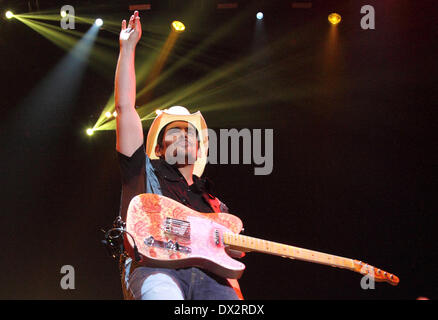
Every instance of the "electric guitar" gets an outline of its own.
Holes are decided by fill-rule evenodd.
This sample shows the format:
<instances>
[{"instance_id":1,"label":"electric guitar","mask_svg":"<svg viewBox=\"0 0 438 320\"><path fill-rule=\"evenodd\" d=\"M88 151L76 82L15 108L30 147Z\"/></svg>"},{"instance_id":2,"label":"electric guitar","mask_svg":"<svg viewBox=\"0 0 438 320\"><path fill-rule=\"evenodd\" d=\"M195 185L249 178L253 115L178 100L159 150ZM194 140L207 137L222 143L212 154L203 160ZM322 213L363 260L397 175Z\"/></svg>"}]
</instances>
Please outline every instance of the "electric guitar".
<instances>
[{"instance_id":1,"label":"electric guitar","mask_svg":"<svg viewBox=\"0 0 438 320\"><path fill-rule=\"evenodd\" d=\"M373 277L374 281L384 281L392 285L396 285L400 282L397 276L357 260L342 257L247 236L238 234L242 231L242 221L234 215L225 213L201 213L191 209L170 198L154 194L140 194L132 199L128 208L126 223L126 233L130 236L124 237L125 247L129 255L140 263L153 267L175 268L194 267L200 267L225 278L236 279L240 278L245 268L244 264L230 257L227 252L230 249L246 252L254 251L346 269Z\"/></svg>"}]
</instances>

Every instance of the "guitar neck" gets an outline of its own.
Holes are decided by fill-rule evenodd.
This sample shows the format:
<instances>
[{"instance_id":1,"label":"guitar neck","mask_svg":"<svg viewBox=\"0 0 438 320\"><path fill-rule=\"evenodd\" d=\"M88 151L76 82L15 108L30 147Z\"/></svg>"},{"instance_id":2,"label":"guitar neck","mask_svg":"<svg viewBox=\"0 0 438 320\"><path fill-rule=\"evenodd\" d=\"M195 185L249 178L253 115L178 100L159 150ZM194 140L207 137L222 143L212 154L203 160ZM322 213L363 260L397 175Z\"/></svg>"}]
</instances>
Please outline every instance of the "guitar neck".
<instances>
[{"instance_id":1,"label":"guitar neck","mask_svg":"<svg viewBox=\"0 0 438 320\"><path fill-rule=\"evenodd\" d=\"M344 269L355 270L354 260L352 259L341 257L320 252L274 242L247 236L229 233L223 233L223 242L232 248L243 252L254 251L274 255L316 263L320 264L329 265L333 267L344 268Z\"/></svg>"},{"instance_id":2,"label":"guitar neck","mask_svg":"<svg viewBox=\"0 0 438 320\"><path fill-rule=\"evenodd\" d=\"M224 244L228 245L233 249L244 252L253 251L295 259L301 260L314 263L322 264L349 270L359 273L363 275L371 275L375 281L384 281L392 285L398 285L399 281L398 277L390 273L357 260L342 257L306 249L265 240L247 236L225 232L223 235L223 240Z\"/></svg>"}]
</instances>

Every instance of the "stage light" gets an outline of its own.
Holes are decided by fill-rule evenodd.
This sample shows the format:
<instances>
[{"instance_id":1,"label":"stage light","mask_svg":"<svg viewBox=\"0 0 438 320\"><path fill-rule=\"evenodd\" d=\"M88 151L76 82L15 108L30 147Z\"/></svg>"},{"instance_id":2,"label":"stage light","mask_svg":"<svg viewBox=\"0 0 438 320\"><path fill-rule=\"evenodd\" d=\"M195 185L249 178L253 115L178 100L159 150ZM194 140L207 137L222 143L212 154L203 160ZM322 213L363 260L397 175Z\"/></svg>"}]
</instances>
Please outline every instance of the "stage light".
<instances>
[{"instance_id":1,"label":"stage light","mask_svg":"<svg viewBox=\"0 0 438 320\"><path fill-rule=\"evenodd\" d=\"M94 129L90 128L89 127L86 131L86 132L89 136L93 135L94 131Z\"/></svg>"},{"instance_id":2,"label":"stage light","mask_svg":"<svg viewBox=\"0 0 438 320\"><path fill-rule=\"evenodd\" d=\"M333 25L336 25L340 23L341 21L341 16L339 14L335 13L331 13L328 17L328 21Z\"/></svg>"},{"instance_id":3,"label":"stage light","mask_svg":"<svg viewBox=\"0 0 438 320\"><path fill-rule=\"evenodd\" d=\"M102 26L103 24L103 20L99 18L95 20L95 25L98 26Z\"/></svg>"},{"instance_id":4,"label":"stage light","mask_svg":"<svg viewBox=\"0 0 438 320\"><path fill-rule=\"evenodd\" d=\"M9 11L8 10L5 14L6 18L10 19L14 16L13 12Z\"/></svg>"},{"instance_id":5,"label":"stage light","mask_svg":"<svg viewBox=\"0 0 438 320\"><path fill-rule=\"evenodd\" d=\"M113 117L117 117L117 112L115 111L112 113Z\"/></svg>"},{"instance_id":6,"label":"stage light","mask_svg":"<svg viewBox=\"0 0 438 320\"><path fill-rule=\"evenodd\" d=\"M173 21L172 23L172 27L174 31L179 32L183 32L185 30L185 26L182 22L178 21Z\"/></svg>"},{"instance_id":7,"label":"stage light","mask_svg":"<svg viewBox=\"0 0 438 320\"><path fill-rule=\"evenodd\" d=\"M112 116L111 111L110 113L109 111L105 113L105 115L108 119L109 118Z\"/></svg>"},{"instance_id":8,"label":"stage light","mask_svg":"<svg viewBox=\"0 0 438 320\"><path fill-rule=\"evenodd\" d=\"M66 17L67 15L66 11L62 10L64 11L61 11L60 15L62 16L60 17Z\"/></svg>"},{"instance_id":9,"label":"stage light","mask_svg":"<svg viewBox=\"0 0 438 320\"><path fill-rule=\"evenodd\" d=\"M264 16L262 12L258 12L256 15L256 18L259 20L263 19Z\"/></svg>"}]
</instances>

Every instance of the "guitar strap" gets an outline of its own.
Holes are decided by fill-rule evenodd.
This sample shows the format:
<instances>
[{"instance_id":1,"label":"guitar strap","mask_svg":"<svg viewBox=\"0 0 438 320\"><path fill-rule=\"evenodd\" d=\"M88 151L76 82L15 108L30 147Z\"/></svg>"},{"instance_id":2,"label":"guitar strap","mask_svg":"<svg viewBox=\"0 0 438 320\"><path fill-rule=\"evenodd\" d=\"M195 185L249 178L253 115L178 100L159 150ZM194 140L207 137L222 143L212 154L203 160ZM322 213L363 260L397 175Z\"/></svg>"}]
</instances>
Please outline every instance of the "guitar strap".
<instances>
[{"instance_id":1,"label":"guitar strap","mask_svg":"<svg viewBox=\"0 0 438 320\"><path fill-rule=\"evenodd\" d=\"M228 213L228 209L226 205L217 198L208 193L204 192L203 195L204 198L210 205L216 213L223 212L224 212ZM227 279L227 280L236 293L240 300L244 300L239 284L237 280L238 279Z\"/></svg>"},{"instance_id":2,"label":"guitar strap","mask_svg":"<svg viewBox=\"0 0 438 320\"><path fill-rule=\"evenodd\" d=\"M212 208L214 212L224 212L222 211L221 210L221 202L215 197L205 192L202 195L203 197L206 201Z\"/></svg>"}]
</instances>

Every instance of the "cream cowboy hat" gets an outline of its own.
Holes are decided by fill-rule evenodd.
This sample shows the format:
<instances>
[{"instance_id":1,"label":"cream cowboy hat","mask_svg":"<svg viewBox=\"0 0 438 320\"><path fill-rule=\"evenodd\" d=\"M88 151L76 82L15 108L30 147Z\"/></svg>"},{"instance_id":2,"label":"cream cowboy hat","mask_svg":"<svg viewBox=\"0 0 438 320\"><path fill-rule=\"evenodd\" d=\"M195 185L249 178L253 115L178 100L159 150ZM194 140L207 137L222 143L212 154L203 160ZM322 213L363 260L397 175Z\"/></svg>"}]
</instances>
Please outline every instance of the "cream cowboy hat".
<instances>
[{"instance_id":1,"label":"cream cowboy hat","mask_svg":"<svg viewBox=\"0 0 438 320\"><path fill-rule=\"evenodd\" d=\"M162 128L168 124L175 121L186 121L194 126L197 130L199 137L199 144L198 155L194 165L194 169L193 173L199 177L201 177L207 162L208 144L208 132L206 122L200 111L191 114L185 107L179 106L174 106L167 109L158 111L158 114L151 124L148 132L146 144L146 153L150 159L159 159L155 152L158 136Z\"/></svg>"}]
</instances>

